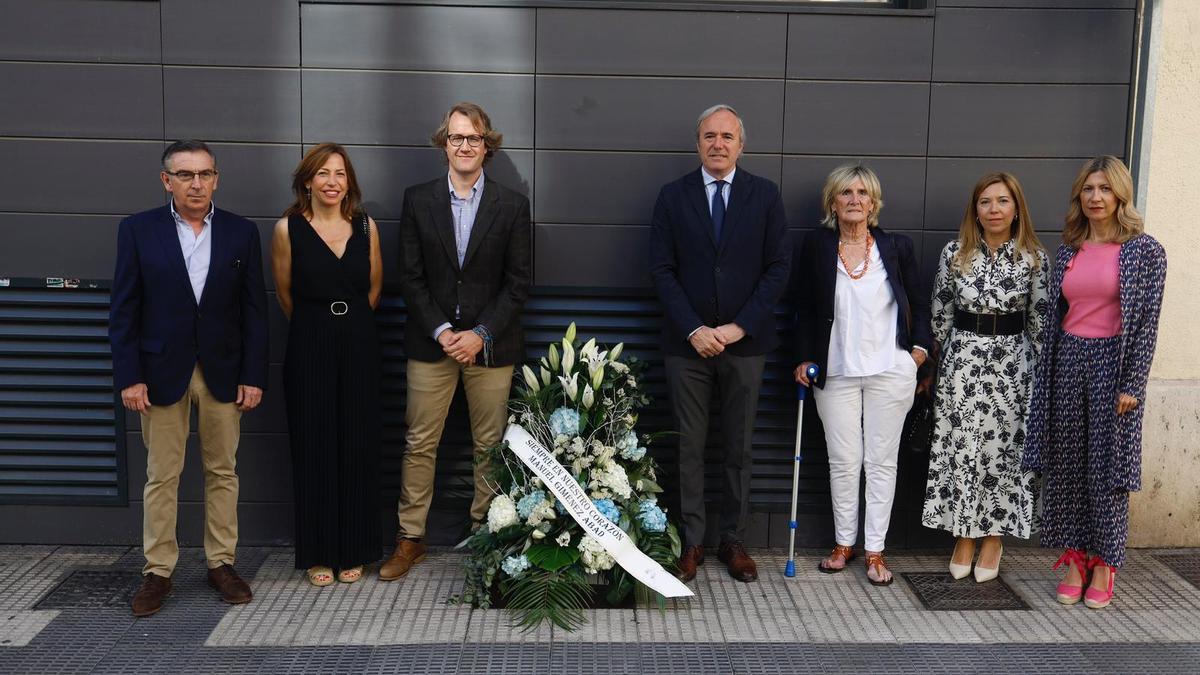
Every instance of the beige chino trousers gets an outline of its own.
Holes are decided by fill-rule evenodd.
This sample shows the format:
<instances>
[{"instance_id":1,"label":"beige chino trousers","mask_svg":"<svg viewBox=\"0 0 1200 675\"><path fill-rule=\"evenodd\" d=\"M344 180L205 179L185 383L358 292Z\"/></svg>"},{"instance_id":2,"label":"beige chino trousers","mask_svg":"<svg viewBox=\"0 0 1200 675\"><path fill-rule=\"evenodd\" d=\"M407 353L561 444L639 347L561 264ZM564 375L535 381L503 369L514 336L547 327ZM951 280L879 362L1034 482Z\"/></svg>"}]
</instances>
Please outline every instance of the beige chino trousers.
<instances>
[{"instance_id":1,"label":"beige chino trousers","mask_svg":"<svg viewBox=\"0 0 1200 675\"><path fill-rule=\"evenodd\" d=\"M152 405L142 416L142 436L147 449L147 480L144 490L144 513L143 546L147 562L142 573L170 577L178 561L177 522L179 479L183 468L192 405L196 405L198 412L198 429L205 480L205 528L204 545L208 568L212 569L224 564L234 564L238 534L237 505L239 484L235 469L235 457L240 435L241 413L234 403L223 403L211 396L198 364L181 400L169 405Z\"/></svg>"},{"instance_id":2,"label":"beige chino trousers","mask_svg":"<svg viewBox=\"0 0 1200 675\"><path fill-rule=\"evenodd\" d=\"M424 538L427 517L432 502L437 450L451 403L461 376L467 400L475 456L474 471L474 496L470 511L472 522L484 522L492 494L485 479L487 473L486 450L501 441L507 420L507 407L514 366L488 367L460 364L448 356L436 362L408 360L407 369L406 450L403 458L401 494L398 505L399 536L416 539Z\"/></svg>"}]
</instances>

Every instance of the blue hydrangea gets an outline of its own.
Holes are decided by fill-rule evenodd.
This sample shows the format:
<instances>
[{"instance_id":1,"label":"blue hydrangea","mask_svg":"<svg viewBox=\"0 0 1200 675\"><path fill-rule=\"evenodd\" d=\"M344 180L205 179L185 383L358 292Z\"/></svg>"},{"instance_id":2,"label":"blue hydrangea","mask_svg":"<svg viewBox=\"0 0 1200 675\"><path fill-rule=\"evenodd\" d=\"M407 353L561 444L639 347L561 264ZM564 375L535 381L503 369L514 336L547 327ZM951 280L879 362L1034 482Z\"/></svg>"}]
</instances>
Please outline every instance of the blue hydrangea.
<instances>
[{"instance_id":1,"label":"blue hydrangea","mask_svg":"<svg viewBox=\"0 0 1200 675\"><path fill-rule=\"evenodd\" d=\"M527 569L531 566L531 565L526 555L507 557L501 564L502 571L511 577L518 577Z\"/></svg>"},{"instance_id":2,"label":"blue hydrangea","mask_svg":"<svg viewBox=\"0 0 1200 675\"><path fill-rule=\"evenodd\" d=\"M522 520L527 519L535 507L540 503L545 500L545 493L541 490L535 490L524 497L518 502L516 507L518 514Z\"/></svg>"},{"instance_id":3,"label":"blue hydrangea","mask_svg":"<svg viewBox=\"0 0 1200 675\"><path fill-rule=\"evenodd\" d=\"M645 500L640 503L639 508L638 519L643 529L649 532L662 532L666 530L667 521L665 512L652 500Z\"/></svg>"},{"instance_id":4,"label":"blue hydrangea","mask_svg":"<svg viewBox=\"0 0 1200 675\"><path fill-rule=\"evenodd\" d=\"M581 421L579 413L575 410L564 407L554 410L549 419L549 425L552 432L555 436L561 435L572 437L581 433Z\"/></svg>"},{"instance_id":5,"label":"blue hydrangea","mask_svg":"<svg viewBox=\"0 0 1200 675\"><path fill-rule=\"evenodd\" d=\"M625 459L632 461L639 461L644 457L647 451L647 448L639 446L637 447L629 448L621 451L621 456Z\"/></svg>"},{"instance_id":6,"label":"blue hydrangea","mask_svg":"<svg viewBox=\"0 0 1200 675\"><path fill-rule=\"evenodd\" d=\"M593 499L592 501L597 510L608 519L613 522L618 522L620 517L620 513L613 500L608 498L599 500Z\"/></svg>"},{"instance_id":7,"label":"blue hydrangea","mask_svg":"<svg viewBox=\"0 0 1200 675\"><path fill-rule=\"evenodd\" d=\"M616 440L615 447L623 452L627 451L637 447L638 444L636 432L630 430L623 436Z\"/></svg>"}]
</instances>

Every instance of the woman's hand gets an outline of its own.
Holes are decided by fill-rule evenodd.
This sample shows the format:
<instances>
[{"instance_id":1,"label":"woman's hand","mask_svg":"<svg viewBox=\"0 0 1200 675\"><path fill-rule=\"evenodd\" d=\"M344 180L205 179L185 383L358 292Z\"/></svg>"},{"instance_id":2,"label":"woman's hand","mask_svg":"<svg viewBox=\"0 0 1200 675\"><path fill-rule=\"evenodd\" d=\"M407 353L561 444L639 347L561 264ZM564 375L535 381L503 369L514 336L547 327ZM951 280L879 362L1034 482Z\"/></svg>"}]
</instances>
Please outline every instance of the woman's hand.
<instances>
[{"instance_id":1,"label":"woman's hand","mask_svg":"<svg viewBox=\"0 0 1200 675\"><path fill-rule=\"evenodd\" d=\"M913 348L911 354L911 355L917 366L919 368L923 365L927 358L927 354L924 350L917 348Z\"/></svg>"},{"instance_id":2,"label":"woman's hand","mask_svg":"<svg viewBox=\"0 0 1200 675\"><path fill-rule=\"evenodd\" d=\"M815 363L811 361L805 361L798 365L794 371L794 377L796 382L805 386L810 386L812 385L806 373L808 367Z\"/></svg>"},{"instance_id":3,"label":"woman's hand","mask_svg":"<svg viewBox=\"0 0 1200 675\"><path fill-rule=\"evenodd\" d=\"M1136 398L1127 394L1122 393L1118 395L1117 406L1117 414L1122 415L1135 409L1139 403Z\"/></svg>"}]
</instances>

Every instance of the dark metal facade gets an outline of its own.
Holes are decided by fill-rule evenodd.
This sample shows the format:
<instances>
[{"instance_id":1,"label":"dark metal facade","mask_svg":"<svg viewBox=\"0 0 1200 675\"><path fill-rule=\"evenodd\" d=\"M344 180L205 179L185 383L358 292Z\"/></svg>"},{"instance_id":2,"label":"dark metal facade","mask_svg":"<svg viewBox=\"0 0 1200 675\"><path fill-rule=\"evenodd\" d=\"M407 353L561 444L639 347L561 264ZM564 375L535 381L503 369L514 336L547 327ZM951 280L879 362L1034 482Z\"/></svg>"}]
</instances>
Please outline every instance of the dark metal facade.
<instances>
[{"instance_id":1,"label":"dark metal facade","mask_svg":"<svg viewBox=\"0 0 1200 675\"><path fill-rule=\"evenodd\" d=\"M953 235L975 179L987 170L1010 169L1024 182L1034 221L1048 246L1055 245L1071 179L1084 158L1101 153L1124 155L1135 42L1136 0L941 0L927 9L863 9L781 3L775 11L734 11L730 4L561 2L396 3L66 0L0 0L0 157L7 172L0 201L0 277L111 277L118 219L164 201L155 170L165 140L192 136L212 140L222 172L217 203L258 221L266 241L273 221L289 201L288 178L306 145L331 139L349 145L371 212L382 227L386 277L396 278L396 230L403 187L441 173L442 162L427 135L451 102L471 98L488 108L507 146L487 171L532 197L535 223L535 296L526 315L535 352L573 317L585 332L621 341L653 361L658 312L648 288L646 223L659 185L695 167L693 128L697 112L715 102L734 104L746 119L748 140L743 166L780 184L794 234L816 224L821 181L831 167L862 158L879 171L884 187L883 225L914 238L928 279L940 247ZM291 485L280 372L286 329L277 310L272 321L272 383L262 410L246 417L239 461L243 542L281 542L291 539ZM136 418L130 418L126 441L125 499L111 506L0 505L0 541L138 542L145 460ZM752 545L781 544L784 536L793 407L788 353L772 356L756 436ZM447 433L431 530L453 540L465 510L466 429L459 400ZM380 317L388 347L386 499L394 498L402 429L402 306L392 292ZM812 423L810 460L805 466L801 544L825 545L830 531L819 425ZM903 457L891 546L916 545L929 539L916 523L924 481L921 457ZM203 508L198 457L190 455L181 489L181 536L197 543ZM643 425L668 427L660 368L646 382L660 400ZM0 424L37 403L17 397L0 399ZM791 318L780 307L780 329L789 330Z\"/></svg>"}]
</instances>

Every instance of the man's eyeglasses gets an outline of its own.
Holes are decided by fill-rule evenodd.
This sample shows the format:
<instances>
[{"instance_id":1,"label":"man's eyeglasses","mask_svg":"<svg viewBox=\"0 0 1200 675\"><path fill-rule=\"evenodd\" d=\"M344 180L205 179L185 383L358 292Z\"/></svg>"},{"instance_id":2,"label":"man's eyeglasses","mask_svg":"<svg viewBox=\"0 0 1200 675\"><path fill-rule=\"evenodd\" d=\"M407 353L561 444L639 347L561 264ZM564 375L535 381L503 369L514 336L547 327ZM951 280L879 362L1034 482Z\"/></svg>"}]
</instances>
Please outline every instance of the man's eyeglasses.
<instances>
[{"instance_id":1,"label":"man's eyeglasses","mask_svg":"<svg viewBox=\"0 0 1200 675\"><path fill-rule=\"evenodd\" d=\"M483 140L483 136L476 134L466 136L459 134L449 135L448 140L453 147L461 147L465 141L469 147L479 147Z\"/></svg>"},{"instance_id":2,"label":"man's eyeglasses","mask_svg":"<svg viewBox=\"0 0 1200 675\"><path fill-rule=\"evenodd\" d=\"M196 177L200 178L201 182L206 183L211 182L219 173L215 170L205 170L198 172L183 170L173 172L165 171L166 174L172 176L181 182L186 183L191 183Z\"/></svg>"}]
</instances>

